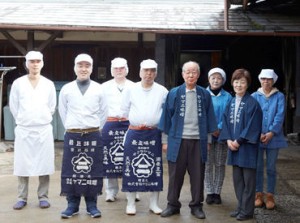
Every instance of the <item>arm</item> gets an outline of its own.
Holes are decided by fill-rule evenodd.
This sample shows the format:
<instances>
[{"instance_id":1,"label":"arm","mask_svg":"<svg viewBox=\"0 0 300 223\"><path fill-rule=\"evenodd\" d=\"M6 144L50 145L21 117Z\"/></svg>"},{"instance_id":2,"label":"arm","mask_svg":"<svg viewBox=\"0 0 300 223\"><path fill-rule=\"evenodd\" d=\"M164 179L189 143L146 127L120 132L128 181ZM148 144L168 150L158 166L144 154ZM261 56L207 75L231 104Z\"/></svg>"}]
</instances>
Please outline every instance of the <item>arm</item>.
<instances>
[{"instance_id":1,"label":"arm","mask_svg":"<svg viewBox=\"0 0 300 223\"><path fill-rule=\"evenodd\" d=\"M53 83L51 83L50 90L51 88L49 96L48 105L50 109L52 116L55 112L57 100L56 102L56 91L55 87Z\"/></svg>"},{"instance_id":2,"label":"arm","mask_svg":"<svg viewBox=\"0 0 300 223\"><path fill-rule=\"evenodd\" d=\"M59 94L59 100L58 109L59 113L62 123L64 126L65 128L65 123L67 111L67 96L65 94L64 88L62 88Z\"/></svg>"},{"instance_id":3,"label":"arm","mask_svg":"<svg viewBox=\"0 0 300 223\"><path fill-rule=\"evenodd\" d=\"M104 92L102 91L99 103L100 109L100 129L102 129L106 121L108 114L108 107L106 98Z\"/></svg>"},{"instance_id":4,"label":"arm","mask_svg":"<svg viewBox=\"0 0 300 223\"><path fill-rule=\"evenodd\" d=\"M131 103L130 102L130 91L129 89L131 88L125 88L124 93L122 95L122 101L120 111L121 109L121 116L127 118L128 118L129 114L130 107Z\"/></svg>"},{"instance_id":5,"label":"arm","mask_svg":"<svg viewBox=\"0 0 300 223\"><path fill-rule=\"evenodd\" d=\"M19 108L19 98L18 93L19 95L17 88L16 83L15 81L12 85L10 93L9 102L9 107L12 114L15 120L17 117L17 116Z\"/></svg>"},{"instance_id":6,"label":"arm","mask_svg":"<svg viewBox=\"0 0 300 223\"><path fill-rule=\"evenodd\" d=\"M284 95L280 93L279 97L278 98L278 102L276 108L275 115L273 119L273 123L269 126L269 132L271 132L274 134L272 135L280 133L282 131L283 121L284 123L285 109L285 100Z\"/></svg>"}]
</instances>

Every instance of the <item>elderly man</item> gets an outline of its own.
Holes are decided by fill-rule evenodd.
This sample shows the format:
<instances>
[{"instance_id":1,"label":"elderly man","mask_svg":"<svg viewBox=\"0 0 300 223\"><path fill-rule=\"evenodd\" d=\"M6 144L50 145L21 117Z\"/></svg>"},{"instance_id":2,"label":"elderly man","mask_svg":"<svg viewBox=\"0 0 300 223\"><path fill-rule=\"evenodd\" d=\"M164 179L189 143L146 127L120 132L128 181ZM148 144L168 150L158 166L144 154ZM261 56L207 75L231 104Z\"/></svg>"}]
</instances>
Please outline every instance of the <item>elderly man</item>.
<instances>
[{"instance_id":1,"label":"elderly man","mask_svg":"<svg viewBox=\"0 0 300 223\"><path fill-rule=\"evenodd\" d=\"M208 133L212 133L217 130L217 126L211 96L207 90L197 85L197 81L200 76L200 68L197 62L189 61L184 64L182 68L182 76L185 83L178 87L173 88L169 93L164 108L159 127L168 137L167 155L169 176L168 197L167 195L168 203L167 208L161 214L162 217L167 217L180 213L181 204L179 200L181 190L184 180L184 176L187 170L191 178L190 179L192 200L189 204L192 214L197 218L204 219L205 215L202 209L204 197L204 178L205 164L207 157L207 153Z\"/></svg>"},{"instance_id":2,"label":"elderly man","mask_svg":"<svg viewBox=\"0 0 300 223\"><path fill-rule=\"evenodd\" d=\"M102 133L104 144L104 174L105 177L104 182L106 190L106 202L114 202L119 191L118 178L122 176L123 159L124 151L123 142L124 136L128 128L129 124L128 118L122 117L120 108L122 100L122 94L124 93L124 89L133 85L133 82L127 79L126 77L129 71L126 59L118 57L111 60L111 74L114 78L102 84L106 98L108 102L108 117L103 129Z\"/></svg>"},{"instance_id":3,"label":"elderly man","mask_svg":"<svg viewBox=\"0 0 300 223\"><path fill-rule=\"evenodd\" d=\"M49 175L54 173L54 142L51 122L56 106L56 91L53 82L41 75L41 69L44 67L43 56L39 51L31 51L26 54L26 65L29 73L17 79L13 82L10 94L9 106L17 125L15 129L15 139L14 146L15 150L14 159L14 175L18 176L18 201L13 207L16 211L25 207L27 203L29 176L39 176L39 186L37 191L40 208L47 208L51 206L48 201Z\"/></svg>"},{"instance_id":4,"label":"elderly man","mask_svg":"<svg viewBox=\"0 0 300 223\"><path fill-rule=\"evenodd\" d=\"M123 176L122 191L127 192L127 201L126 214L135 216L136 212L135 200L136 192L146 192L151 191L149 209L156 214L160 214L162 210L158 206L159 193L163 188L162 176L163 172L162 167L162 155L161 132L157 127L162 111L162 107L168 92L166 88L154 82L157 75L157 63L153 60L149 59L141 62L140 67L140 82L135 83L133 87L127 89L124 95L121 108L124 113L123 117L128 117L130 125L125 137L124 144L124 155Z\"/></svg>"},{"instance_id":5,"label":"elderly man","mask_svg":"<svg viewBox=\"0 0 300 223\"><path fill-rule=\"evenodd\" d=\"M79 54L75 59L75 64L74 69L77 79L63 86L59 95L59 113L63 124L66 130L64 137L64 150L61 177L61 195L66 195L68 203L67 209L61 213L61 218L69 218L78 213L82 194L85 199L87 212L91 217L96 218L101 216L101 212L97 209L97 196L102 193L103 177L103 155L102 140L100 131L107 117L107 106L101 85L90 79L93 65L93 60L88 54Z\"/></svg>"}]
</instances>

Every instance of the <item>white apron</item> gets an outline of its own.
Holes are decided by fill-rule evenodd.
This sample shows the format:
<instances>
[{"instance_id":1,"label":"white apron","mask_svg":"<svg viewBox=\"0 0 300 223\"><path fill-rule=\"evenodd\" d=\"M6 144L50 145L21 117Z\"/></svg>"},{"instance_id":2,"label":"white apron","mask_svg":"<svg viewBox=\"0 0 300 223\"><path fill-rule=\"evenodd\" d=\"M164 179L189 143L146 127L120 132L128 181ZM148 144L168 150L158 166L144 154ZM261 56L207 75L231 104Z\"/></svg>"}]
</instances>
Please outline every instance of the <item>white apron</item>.
<instances>
[{"instance_id":1,"label":"white apron","mask_svg":"<svg viewBox=\"0 0 300 223\"><path fill-rule=\"evenodd\" d=\"M53 174L55 170L54 163L54 141L52 131L52 127L51 123L46 125L30 127L25 127L17 126L15 129L14 159L14 175L19 176L37 176L48 175Z\"/></svg>"}]
</instances>

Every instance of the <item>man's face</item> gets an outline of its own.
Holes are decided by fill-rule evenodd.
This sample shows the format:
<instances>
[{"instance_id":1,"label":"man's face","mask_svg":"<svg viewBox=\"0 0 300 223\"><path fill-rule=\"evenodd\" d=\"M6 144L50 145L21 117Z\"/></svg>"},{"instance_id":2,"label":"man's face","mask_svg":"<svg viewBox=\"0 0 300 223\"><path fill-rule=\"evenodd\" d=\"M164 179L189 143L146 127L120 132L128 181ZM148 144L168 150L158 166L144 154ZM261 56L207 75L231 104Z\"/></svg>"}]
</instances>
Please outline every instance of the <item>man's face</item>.
<instances>
[{"instance_id":1,"label":"man's face","mask_svg":"<svg viewBox=\"0 0 300 223\"><path fill-rule=\"evenodd\" d=\"M35 74L40 74L42 67L43 69L43 64L41 60L29 60L27 63L28 69L30 74L37 75Z\"/></svg>"},{"instance_id":2,"label":"man's face","mask_svg":"<svg viewBox=\"0 0 300 223\"><path fill-rule=\"evenodd\" d=\"M154 81L157 75L156 69L154 68L148 68L146 69L141 69L140 72L140 76L142 80L142 82L145 82L143 83L150 85L148 84L153 84Z\"/></svg>"},{"instance_id":3,"label":"man's face","mask_svg":"<svg viewBox=\"0 0 300 223\"><path fill-rule=\"evenodd\" d=\"M113 68L112 69L112 76L117 79L121 79L125 78L127 74L126 69L125 67L115 67Z\"/></svg>"},{"instance_id":4,"label":"man's face","mask_svg":"<svg viewBox=\"0 0 300 223\"><path fill-rule=\"evenodd\" d=\"M79 62L75 65L75 72L78 80L82 81L85 80L89 79L92 72L92 66L89 62L83 61Z\"/></svg>"},{"instance_id":5,"label":"man's face","mask_svg":"<svg viewBox=\"0 0 300 223\"><path fill-rule=\"evenodd\" d=\"M186 87L189 89L191 89L195 87L198 79L200 75L199 71L196 64L195 64L191 62L191 63L186 64L185 69L182 73L182 76L186 84Z\"/></svg>"}]
</instances>

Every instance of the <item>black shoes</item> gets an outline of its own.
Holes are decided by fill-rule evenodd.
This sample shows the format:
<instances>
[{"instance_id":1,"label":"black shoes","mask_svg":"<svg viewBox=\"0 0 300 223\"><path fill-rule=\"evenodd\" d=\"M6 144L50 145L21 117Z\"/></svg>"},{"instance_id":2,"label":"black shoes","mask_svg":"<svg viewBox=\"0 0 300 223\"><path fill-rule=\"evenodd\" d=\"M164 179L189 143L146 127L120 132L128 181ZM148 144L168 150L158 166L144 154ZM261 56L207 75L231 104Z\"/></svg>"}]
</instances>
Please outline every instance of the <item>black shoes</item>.
<instances>
[{"instance_id":1,"label":"black shoes","mask_svg":"<svg viewBox=\"0 0 300 223\"><path fill-rule=\"evenodd\" d=\"M208 205L215 204L220 204L222 203L221 196L218 194L208 194L206 198L206 202Z\"/></svg>"},{"instance_id":2,"label":"black shoes","mask_svg":"<svg viewBox=\"0 0 300 223\"><path fill-rule=\"evenodd\" d=\"M230 217L236 218L239 214L239 211L237 210L235 210L230 213Z\"/></svg>"},{"instance_id":3,"label":"black shoes","mask_svg":"<svg viewBox=\"0 0 300 223\"><path fill-rule=\"evenodd\" d=\"M214 203L214 194L207 194L206 201L207 204L210 205Z\"/></svg>"},{"instance_id":4,"label":"black shoes","mask_svg":"<svg viewBox=\"0 0 300 223\"><path fill-rule=\"evenodd\" d=\"M245 221L251 219L253 219L253 215L247 215L239 214L236 216L236 220L241 221Z\"/></svg>"},{"instance_id":5,"label":"black shoes","mask_svg":"<svg viewBox=\"0 0 300 223\"><path fill-rule=\"evenodd\" d=\"M221 198L219 194L214 194L214 203L217 204L222 204L222 202Z\"/></svg>"},{"instance_id":6,"label":"black shoes","mask_svg":"<svg viewBox=\"0 0 300 223\"><path fill-rule=\"evenodd\" d=\"M196 207L198 208L192 208L191 210L191 214L195 216L196 218L201 219L205 219L205 217L206 217L204 212L203 211L201 207Z\"/></svg>"},{"instance_id":7,"label":"black shoes","mask_svg":"<svg viewBox=\"0 0 300 223\"><path fill-rule=\"evenodd\" d=\"M230 217L236 218L236 220L241 221L245 221L251 219L253 219L253 215L244 215L238 212L240 211L236 210L230 213Z\"/></svg>"},{"instance_id":8,"label":"black shoes","mask_svg":"<svg viewBox=\"0 0 300 223\"><path fill-rule=\"evenodd\" d=\"M169 217L173 215L179 214L180 213L180 209L178 208L176 208L168 206L166 209L161 212L160 216L163 217ZM202 207L193 207L195 208L191 208L191 214L195 216L196 218L201 219L205 219L205 216L206 218L204 211L203 213Z\"/></svg>"},{"instance_id":9,"label":"black shoes","mask_svg":"<svg viewBox=\"0 0 300 223\"><path fill-rule=\"evenodd\" d=\"M180 209L176 208L175 208L168 206L166 209L161 212L160 216L163 217L169 217L173 215L179 214L180 213Z\"/></svg>"}]
</instances>

